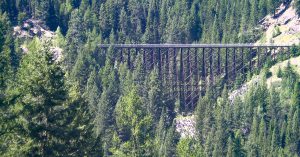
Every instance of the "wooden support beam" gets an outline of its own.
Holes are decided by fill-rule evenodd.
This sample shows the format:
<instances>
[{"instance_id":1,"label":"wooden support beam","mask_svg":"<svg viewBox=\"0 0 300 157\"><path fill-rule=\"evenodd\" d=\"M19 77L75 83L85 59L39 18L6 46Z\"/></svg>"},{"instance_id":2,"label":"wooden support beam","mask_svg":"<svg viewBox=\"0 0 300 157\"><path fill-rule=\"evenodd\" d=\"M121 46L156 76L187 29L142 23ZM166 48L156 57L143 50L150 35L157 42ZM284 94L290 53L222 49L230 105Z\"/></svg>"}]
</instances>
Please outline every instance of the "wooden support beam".
<instances>
[{"instance_id":1,"label":"wooden support beam","mask_svg":"<svg viewBox=\"0 0 300 157\"><path fill-rule=\"evenodd\" d=\"M142 55L142 61L144 65L146 74L156 66L157 66L159 72L159 76L162 80L162 86L169 89L170 95L169 93L170 99L177 97L179 97L183 107L187 109L193 108L200 95L205 93L208 79L210 83L214 82L217 75L222 75L229 83L233 81L241 74L245 76L246 71L252 72L254 68L260 69L265 62L270 59L275 60L291 56L291 46L287 45L283 46L269 45L260 46L252 45L237 45L233 44L229 45L178 45L163 44L163 45L115 45L117 56L111 59L115 61L126 62L129 69L133 68L133 62L137 55ZM100 47L102 53L106 54L109 47L108 46ZM223 49L227 52L222 56ZM275 50L279 50L279 52L275 54Z\"/></svg>"},{"instance_id":2,"label":"wooden support beam","mask_svg":"<svg viewBox=\"0 0 300 157\"><path fill-rule=\"evenodd\" d=\"M170 80L169 65L169 48L166 49L165 60L165 68L163 74L164 72L165 82L166 84L170 85L171 80ZM169 89L171 89L170 87Z\"/></svg>"},{"instance_id":3,"label":"wooden support beam","mask_svg":"<svg viewBox=\"0 0 300 157\"><path fill-rule=\"evenodd\" d=\"M210 66L209 64L210 68L210 85L212 85L214 80L214 78L213 74L214 76L213 71L213 48L210 48L210 52L209 56L210 54L209 61Z\"/></svg>"},{"instance_id":4,"label":"wooden support beam","mask_svg":"<svg viewBox=\"0 0 300 157\"><path fill-rule=\"evenodd\" d=\"M248 56L249 62L249 71L252 72L252 48L249 48L249 54L251 55Z\"/></svg>"},{"instance_id":5,"label":"wooden support beam","mask_svg":"<svg viewBox=\"0 0 300 157\"><path fill-rule=\"evenodd\" d=\"M178 82L177 67L177 59L176 48L173 48L173 67L172 71L173 69L173 75L174 73L172 80L173 78L173 88L174 96L175 98L178 94Z\"/></svg>"},{"instance_id":6,"label":"wooden support beam","mask_svg":"<svg viewBox=\"0 0 300 157\"><path fill-rule=\"evenodd\" d=\"M137 57L139 50L139 48L135 48L135 54Z\"/></svg>"},{"instance_id":7,"label":"wooden support beam","mask_svg":"<svg viewBox=\"0 0 300 157\"><path fill-rule=\"evenodd\" d=\"M260 48L257 48L257 68L259 71L260 67Z\"/></svg>"},{"instance_id":8,"label":"wooden support beam","mask_svg":"<svg viewBox=\"0 0 300 157\"><path fill-rule=\"evenodd\" d=\"M218 61L217 65L218 75L222 74L221 73L221 48L218 48L218 52L217 55L218 53L217 59L217 63Z\"/></svg>"},{"instance_id":9,"label":"wooden support beam","mask_svg":"<svg viewBox=\"0 0 300 157\"><path fill-rule=\"evenodd\" d=\"M233 48L233 79L236 79L236 48Z\"/></svg>"},{"instance_id":10,"label":"wooden support beam","mask_svg":"<svg viewBox=\"0 0 300 157\"><path fill-rule=\"evenodd\" d=\"M186 67L187 66L185 74L185 79L186 77L185 84L185 89L186 95L185 93L187 101L186 103L185 101L185 110L188 111L190 107L188 106L190 102L188 101L192 101L190 99L191 89L192 85L191 87L191 77L192 77L191 73L191 69L190 54L190 48L187 48L187 63Z\"/></svg>"},{"instance_id":11,"label":"wooden support beam","mask_svg":"<svg viewBox=\"0 0 300 157\"><path fill-rule=\"evenodd\" d=\"M180 86L180 98L181 104L184 104L185 102L184 87L184 79L183 81L184 77L184 68L183 53L183 48L180 48L180 84L179 82Z\"/></svg>"},{"instance_id":12,"label":"wooden support beam","mask_svg":"<svg viewBox=\"0 0 300 157\"><path fill-rule=\"evenodd\" d=\"M151 47L150 51L151 55L150 53L150 67L151 65L150 69L152 70L154 67L154 51Z\"/></svg>"},{"instance_id":13,"label":"wooden support beam","mask_svg":"<svg viewBox=\"0 0 300 157\"><path fill-rule=\"evenodd\" d=\"M205 48L201 49L203 50L202 53L202 74L201 77L202 75L202 80L205 80L206 78L206 73L205 60Z\"/></svg>"},{"instance_id":14,"label":"wooden support beam","mask_svg":"<svg viewBox=\"0 0 300 157\"><path fill-rule=\"evenodd\" d=\"M161 78L162 74L162 59L161 50L162 49L158 48L157 57L158 64L158 68L159 78L162 79L162 76Z\"/></svg>"},{"instance_id":15,"label":"wooden support beam","mask_svg":"<svg viewBox=\"0 0 300 157\"><path fill-rule=\"evenodd\" d=\"M127 65L130 70L131 68L131 59L130 48L126 49L128 50L127 55L128 55L127 58Z\"/></svg>"},{"instance_id":16,"label":"wooden support beam","mask_svg":"<svg viewBox=\"0 0 300 157\"><path fill-rule=\"evenodd\" d=\"M120 62L123 63L124 62L123 53L123 48L120 48Z\"/></svg>"},{"instance_id":17,"label":"wooden support beam","mask_svg":"<svg viewBox=\"0 0 300 157\"><path fill-rule=\"evenodd\" d=\"M198 50L199 49L195 48L194 57L194 66L195 70L194 68L195 78L195 84L194 91L193 100L192 109L194 109L196 105L196 103L195 103L197 98L199 95L199 75L198 60Z\"/></svg>"},{"instance_id":18,"label":"wooden support beam","mask_svg":"<svg viewBox=\"0 0 300 157\"><path fill-rule=\"evenodd\" d=\"M241 48L241 64L242 70L242 74L243 76L245 72L244 63L244 48Z\"/></svg>"},{"instance_id":19,"label":"wooden support beam","mask_svg":"<svg viewBox=\"0 0 300 157\"><path fill-rule=\"evenodd\" d=\"M142 49L143 53L143 63L146 68L147 59L146 61L146 50L144 49Z\"/></svg>"},{"instance_id":20,"label":"wooden support beam","mask_svg":"<svg viewBox=\"0 0 300 157\"><path fill-rule=\"evenodd\" d=\"M225 78L227 82L229 77L228 70L228 48L226 48L225 59Z\"/></svg>"}]
</instances>

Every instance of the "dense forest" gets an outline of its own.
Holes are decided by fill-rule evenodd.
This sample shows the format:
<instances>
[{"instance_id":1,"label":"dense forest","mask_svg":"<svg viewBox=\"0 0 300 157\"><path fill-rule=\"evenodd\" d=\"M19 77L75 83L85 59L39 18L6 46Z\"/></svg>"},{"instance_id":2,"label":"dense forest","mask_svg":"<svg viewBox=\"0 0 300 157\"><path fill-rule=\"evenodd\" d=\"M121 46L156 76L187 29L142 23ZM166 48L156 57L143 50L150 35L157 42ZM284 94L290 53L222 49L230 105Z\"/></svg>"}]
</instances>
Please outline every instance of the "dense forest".
<instances>
[{"instance_id":1,"label":"dense forest","mask_svg":"<svg viewBox=\"0 0 300 157\"><path fill-rule=\"evenodd\" d=\"M290 3L291 0L126 0L0 0L0 156L181 156L185 157L212 156L217 157L222 156L235 157L252 156L300 156L300 76L290 64L278 72L277 76L282 79L280 85L268 87L266 82L271 64L266 64L261 73L262 79L245 94L244 98L238 98L233 102L228 99L231 89L225 85L217 87L207 87L206 93L199 101L195 111L189 111L196 116L196 129L197 133L195 138L181 138L176 130L175 117L181 114L179 99L165 100L167 86L163 87L156 67L148 74L144 74L140 56L135 56L134 69L128 69L126 64L116 64L113 59L115 53L112 47L105 53L98 49L98 45L108 43L150 43L255 43L261 36L263 31L258 25L261 19L270 14L275 14L277 7L282 3ZM39 19L47 28L55 33L54 38L19 38L14 35L14 26L21 25L28 19ZM62 59L58 60L53 51L54 46L62 49ZM300 0L295 0L295 7L300 15ZM299 56L300 49L295 47L292 56ZM249 81L250 77L241 82ZM26 46L26 52L21 48Z\"/></svg>"}]
</instances>

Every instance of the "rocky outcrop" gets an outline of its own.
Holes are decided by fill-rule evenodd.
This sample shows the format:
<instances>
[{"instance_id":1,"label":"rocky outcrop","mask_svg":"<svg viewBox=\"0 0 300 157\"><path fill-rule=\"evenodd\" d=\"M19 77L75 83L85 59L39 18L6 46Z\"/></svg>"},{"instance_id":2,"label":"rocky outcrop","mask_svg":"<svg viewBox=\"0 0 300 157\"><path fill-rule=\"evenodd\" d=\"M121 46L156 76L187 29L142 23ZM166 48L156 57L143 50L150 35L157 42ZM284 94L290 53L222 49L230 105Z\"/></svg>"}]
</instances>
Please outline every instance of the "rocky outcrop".
<instances>
[{"instance_id":1,"label":"rocky outcrop","mask_svg":"<svg viewBox=\"0 0 300 157\"><path fill-rule=\"evenodd\" d=\"M294 7L294 1L287 3L282 3L280 7L276 11L275 15L269 15L260 21L261 26L265 32L265 34L263 38L259 41L258 40L258 44L284 44L282 43L291 45L294 44L299 44L300 42L300 21L299 16L298 16ZM280 34L275 33L280 30Z\"/></svg>"},{"instance_id":2,"label":"rocky outcrop","mask_svg":"<svg viewBox=\"0 0 300 157\"><path fill-rule=\"evenodd\" d=\"M55 32L49 30L49 29L42 21L34 19L29 19L25 21L24 22L23 24L19 26L16 26L12 29L14 30L13 34L15 38L26 39L34 39L32 38L37 37L40 39L52 40L54 38L55 34ZM61 61L62 59L63 51L64 50L59 47L52 47L51 50L54 56L54 59L57 61ZM23 52L25 55L29 51L25 44L20 47L20 48Z\"/></svg>"},{"instance_id":3,"label":"rocky outcrop","mask_svg":"<svg viewBox=\"0 0 300 157\"><path fill-rule=\"evenodd\" d=\"M29 19L25 21L24 22L21 26L15 26L13 30L14 30L14 36L20 38L31 38L36 37L43 38L41 37L51 38L56 34L48 29L48 28L42 21L33 19Z\"/></svg>"},{"instance_id":4,"label":"rocky outcrop","mask_svg":"<svg viewBox=\"0 0 300 157\"><path fill-rule=\"evenodd\" d=\"M175 119L176 123L176 131L180 134L181 138L195 138L196 134L196 123L195 116L189 116L185 117L179 116Z\"/></svg>"},{"instance_id":5,"label":"rocky outcrop","mask_svg":"<svg viewBox=\"0 0 300 157\"><path fill-rule=\"evenodd\" d=\"M255 77L250 81L244 84L239 88L235 90L230 93L229 94L229 100L231 104L233 104L235 100L239 97L241 97L245 95L249 90L252 86L257 86L260 80L261 80L260 77L261 76L257 76Z\"/></svg>"}]
</instances>

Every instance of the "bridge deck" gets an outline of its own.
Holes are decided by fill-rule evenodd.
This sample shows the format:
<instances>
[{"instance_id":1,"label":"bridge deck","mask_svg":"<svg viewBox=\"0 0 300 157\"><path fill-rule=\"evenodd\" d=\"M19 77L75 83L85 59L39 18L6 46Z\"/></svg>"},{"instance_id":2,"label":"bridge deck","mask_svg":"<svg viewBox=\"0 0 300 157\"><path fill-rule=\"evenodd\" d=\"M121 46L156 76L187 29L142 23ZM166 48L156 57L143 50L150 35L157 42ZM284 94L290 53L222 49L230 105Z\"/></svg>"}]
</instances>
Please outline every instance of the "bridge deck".
<instances>
[{"instance_id":1,"label":"bridge deck","mask_svg":"<svg viewBox=\"0 0 300 157\"><path fill-rule=\"evenodd\" d=\"M250 44L101 44L100 47L103 48L108 48L111 46L115 47L116 48L251 48L255 47L260 48L271 48L290 47L294 45L282 44L254 44L248 43Z\"/></svg>"}]
</instances>

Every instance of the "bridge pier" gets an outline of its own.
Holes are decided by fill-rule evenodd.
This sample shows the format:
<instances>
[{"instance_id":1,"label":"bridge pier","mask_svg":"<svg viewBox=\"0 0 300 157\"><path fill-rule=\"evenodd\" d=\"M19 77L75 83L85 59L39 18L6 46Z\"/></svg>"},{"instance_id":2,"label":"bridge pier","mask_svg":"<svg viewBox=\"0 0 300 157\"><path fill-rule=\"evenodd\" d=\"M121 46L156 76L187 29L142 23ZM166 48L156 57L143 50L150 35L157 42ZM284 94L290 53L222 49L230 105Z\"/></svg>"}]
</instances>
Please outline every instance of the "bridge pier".
<instances>
[{"instance_id":1,"label":"bridge pier","mask_svg":"<svg viewBox=\"0 0 300 157\"><path fill-rule=\"evenodd\" d=\"M290 50L291 46L287 45L252 45L248 44L240 45L231 44L225 45L220 44L204 45L160 45L155 44L153 45L100 45L100 48L106 53L109 47L113 46L117 54L113 60L118 61L122 63L126 62L128 69L135 69L134 61L139 54L142 54L142 58L145 70L145 74L147 75L156 67L158 68L160 80L162 80L162 86L165 92L168 92L170 99L179 99L184 110L186 111L194 109L200 96L204 95L208 86L214 86L217 79L225 79L225 81L229 86L237 77L241 77L245 78L245 74L254 70L260 70L265 62L269 59L272 61L280 59L287 56L288 57L291 55Z\"/></svg>"}]
</instances>

